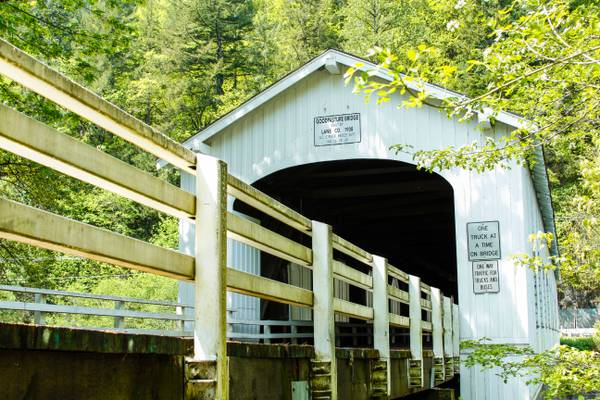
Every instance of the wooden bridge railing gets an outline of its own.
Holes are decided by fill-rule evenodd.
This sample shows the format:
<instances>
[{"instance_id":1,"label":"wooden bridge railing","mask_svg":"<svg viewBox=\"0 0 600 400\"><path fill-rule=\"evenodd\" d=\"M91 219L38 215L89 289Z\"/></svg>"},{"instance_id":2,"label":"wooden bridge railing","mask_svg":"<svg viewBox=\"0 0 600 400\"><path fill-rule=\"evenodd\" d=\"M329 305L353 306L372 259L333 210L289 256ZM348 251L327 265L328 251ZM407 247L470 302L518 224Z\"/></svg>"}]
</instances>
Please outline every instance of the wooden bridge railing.
<instances>
[{"instance_id":1,"label":"wooden bridge railing","mask_svg":"<svg viewBox=\"0 0 600 400\"><path fill-rule=\"evenodd\" d=\"M393 326L409 329L411 354L409 380L410 387L423 387L422 331L432 331L437 383L454 373L454 361L458 354L457 306L435 289L423 284L417 276L409 275L333 233L330 226L307 218L227 173L227 164L208 155L196 154L8 43L0 39L0 73L14 81L196 177L195 196L22 114L4 105L0 105L0 148L178 218L195 221L195 254L191 256L76 221L5 199L0 199L0 237L147 272L195 282L194 360L206 363L204 370L213 372L197 382L220 399L228 399L228 379L226 351L226 290L313 309L315 354L314 369L328 384L327 394L336 399L335 337L334 320L335 313L373 322L373 342L388 370L388 394L390 386L390 357L389 328ZM226 236L312 270L313 286L310 290L240 271L226 266ZM310 248L227 211L228 194L313 238ZM369 306L333 297L333 279L338 279L372 293L373 305ZM336 251L364 266L371 273L364 273L337 259ZM409 315L401 315L399 307L389 307L389 302L408 304ZM422 314L430 315L429 320L422 320ZM400 289L400 285L408 287L408 291Z\"/></svg>"}]
</instances>

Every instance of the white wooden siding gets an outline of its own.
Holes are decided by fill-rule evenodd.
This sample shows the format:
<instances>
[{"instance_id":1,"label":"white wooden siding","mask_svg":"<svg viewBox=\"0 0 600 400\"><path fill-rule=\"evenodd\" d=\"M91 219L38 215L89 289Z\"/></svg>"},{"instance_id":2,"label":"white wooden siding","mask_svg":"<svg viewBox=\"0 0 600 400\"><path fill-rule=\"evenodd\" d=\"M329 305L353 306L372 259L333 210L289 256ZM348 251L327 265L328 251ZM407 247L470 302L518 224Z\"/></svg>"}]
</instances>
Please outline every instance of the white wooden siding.
<instances>
[{"instance_id":1,"label":"white wooden siding","mask_svg":"<svg viewBox=\"0 0 600 400\"><path fill-rule=\"evenodd\" d=\"M362 96L352 94L352 88L345 86L341 77L322 70L313 73L229 126L208 141L211 154L225 160L231 173L250 183L282 169L314 162L351 159L390 159L413 163L409 155L390 152L390 145L398 143L410 144L416 149L431 149L452 146L457 147L477 141L482 143L487 135L506 135L511 128L498 122L494 131L484 134L476 127L476 121L460 123L429 107L398 110L399 96L384 105L365 104ZM525 167L512 163L510 169L499 168L483 173L454 169L439 173L453 186L454 196L461 340L487 337L498 343L532 344L539 348L556 342L556 335L547 335L543 345L535 321L536 309L530 305L534 291L532 271L514 266L510 255L532 252L527 236L542 229L541 218L530 175ZM502 258L499 262L500 293L474 295L472 283L472 266L467 253L466 226L467 222L499 220ZM463 369L461 377L462 399L528 399L537 388L527 388L523 383L505 385L492 373ZM313 117L354 112L361 113L361 143L318 147L313 146ZM547 302L544 319L556 311L554 278L550 276L551 288L542 295Z\"/></svg>"}]
</instances>

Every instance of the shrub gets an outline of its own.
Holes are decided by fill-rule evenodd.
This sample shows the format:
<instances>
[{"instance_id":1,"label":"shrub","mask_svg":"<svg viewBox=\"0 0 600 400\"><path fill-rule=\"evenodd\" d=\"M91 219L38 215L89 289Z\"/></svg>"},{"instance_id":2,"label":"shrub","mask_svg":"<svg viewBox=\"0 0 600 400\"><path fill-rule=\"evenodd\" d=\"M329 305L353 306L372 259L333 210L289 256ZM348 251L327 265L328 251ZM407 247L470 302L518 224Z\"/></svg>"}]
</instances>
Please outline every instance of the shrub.
<instances>
[{"instance_id":1,"label":"shrub","mask_svg":"<svg viewBox=\"0 0 600 400\"><path fill-rule=\"evenodd\" d=\"M596 346L592 337L561 337L560 342L561 345L566 345L582 351L590 351L595 350Z\"/></svg>"}]
</instances>

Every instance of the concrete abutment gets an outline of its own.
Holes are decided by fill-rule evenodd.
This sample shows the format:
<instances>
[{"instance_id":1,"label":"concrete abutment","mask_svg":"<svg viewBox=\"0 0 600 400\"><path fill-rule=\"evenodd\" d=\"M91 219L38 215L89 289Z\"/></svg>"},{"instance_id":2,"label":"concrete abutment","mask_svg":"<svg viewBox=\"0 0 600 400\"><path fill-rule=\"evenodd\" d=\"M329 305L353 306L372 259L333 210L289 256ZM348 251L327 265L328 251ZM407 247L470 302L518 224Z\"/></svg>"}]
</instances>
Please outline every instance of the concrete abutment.
<instances>
[{"instance_id":1,"label":"concrete abutment","mask_svg":"<svg viewBox=\"0 0 600 400\"><path fill-rule=\"evenodd\" d=\"M87 330L12 324L0 324L0 391L3 399L108 399L215 399L216 361L194 361L192 357L193 339L147 335L120 334ZM229 398L242 400L267 399L294 400L291 388L311 390L313 399L327 399L331 396L330 363L315 360L314 346L304 345L274 345L228 342L227 347L229 374ZM391 350L389 361L390 387L387 386L388 361L382 359L376 349L336 348L337 388L338 398L352 400L398 398L428 388L434 353L425 349L423 356L425 388L421 389L408 389L408 361L411 355L409 350Z\"/></svg>"}]
</instances>

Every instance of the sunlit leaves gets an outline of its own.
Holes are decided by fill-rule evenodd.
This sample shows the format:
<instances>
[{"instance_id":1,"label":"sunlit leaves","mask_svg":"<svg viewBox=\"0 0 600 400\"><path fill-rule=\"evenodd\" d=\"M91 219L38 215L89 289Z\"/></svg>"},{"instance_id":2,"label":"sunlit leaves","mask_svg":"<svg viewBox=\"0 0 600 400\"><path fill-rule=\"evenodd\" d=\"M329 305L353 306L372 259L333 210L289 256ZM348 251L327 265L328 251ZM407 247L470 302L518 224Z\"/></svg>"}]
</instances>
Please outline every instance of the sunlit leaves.
<instances>
[{"instance_id":1,"label":"sunlit leaves","mask_svg":"<svg viewBox=\"0 0 600 400\"><path fill-rule=\"evenodd\" d=\"M558 346L535 354L533 350L529 347L511 345L486 343L489 339L484 338L479 340L462 341L461 349L466 351L467 355L463 362L465 366L485 370L492 370L506 382L514 378L520 378L531 384L543 384L545 388L543 394L545 399L563 399L573 396L581 396L600 391L600 353L593 351L582 351L569 346Z\"/></svg>"}]
</instances>

